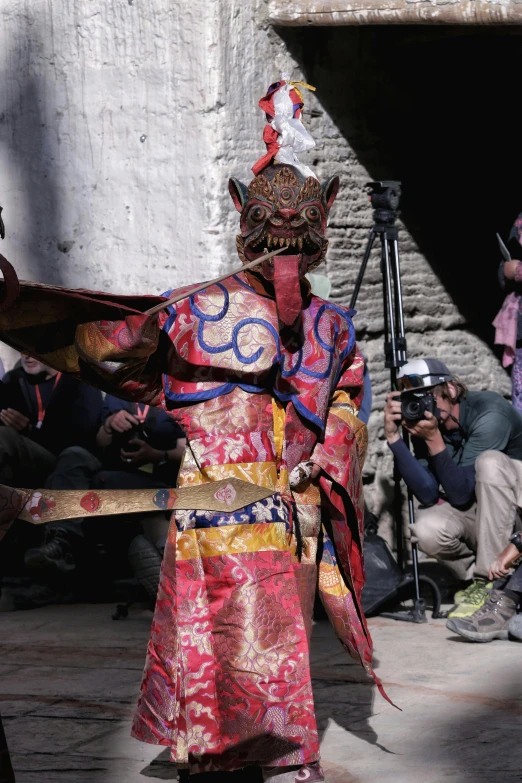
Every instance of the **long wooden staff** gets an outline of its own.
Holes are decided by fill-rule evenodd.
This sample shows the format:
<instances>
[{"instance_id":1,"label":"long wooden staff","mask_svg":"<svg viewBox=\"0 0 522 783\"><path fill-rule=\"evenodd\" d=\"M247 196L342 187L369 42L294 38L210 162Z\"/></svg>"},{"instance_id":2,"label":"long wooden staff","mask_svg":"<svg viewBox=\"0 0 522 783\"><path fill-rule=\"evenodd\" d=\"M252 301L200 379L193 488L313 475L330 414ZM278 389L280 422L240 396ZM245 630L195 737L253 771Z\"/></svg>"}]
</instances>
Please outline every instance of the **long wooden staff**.
<instances>
[{"instance_id":1,"label":"long wooden staff","mask_svg":"<svg viewBox=\"0 0 522 783\"><path fill-rule=\"evenodd\" d=\"M230 277L255 266L267 259L279 254L286 248L280 248L245 264L231 272L223 275L213 280L202 283L191 289L175 296L147 310L144 314L149 316L153 315L183 299L187 298L197 293Z\"/></svg>"}]
</instances>

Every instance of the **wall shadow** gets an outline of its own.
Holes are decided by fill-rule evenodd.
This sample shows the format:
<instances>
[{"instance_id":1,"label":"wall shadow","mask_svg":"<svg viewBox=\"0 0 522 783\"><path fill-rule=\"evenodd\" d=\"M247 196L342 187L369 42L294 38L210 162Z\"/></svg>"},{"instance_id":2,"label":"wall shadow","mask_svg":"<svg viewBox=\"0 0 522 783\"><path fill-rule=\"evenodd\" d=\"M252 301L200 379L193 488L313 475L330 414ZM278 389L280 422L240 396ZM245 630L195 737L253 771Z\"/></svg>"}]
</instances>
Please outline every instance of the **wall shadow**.
<instances>
[{"instance_id":1,"label":"wall shadow","mask_svg":"<svg viewBox=\"0 0 522 783\"><path fill-rule=\"evenodd\" d=\"M43 44L33 12L20 16L9 50L3 54L4 67L0 73L0 153L4 159L4 169L9 172L9 183L3 182L0 191L0 204L4 207L3 216L6 227L6 240L0 248L0 252L11 255L10 259L18 267L21 256L26 260L30 279L53 284L61 284L61 262L64 245L60 251L60 191L58 171L59 137L55 121L58 111L54 104L56 76L52 63L47 63L42 54ZM20 193L13 193L13 184Z\"/></svg>"},{"instance_id":2,"label":"wall shadow","mask_svg":"<svg viewBox=\"0 0 522 783\"><path fill-rule=\"evenodd\" d=\"M402 216L404 223L468 323L466 327L491 344L492 340L491 322L503 299L495 277L499 256L494 232L506 236L522 205L519 181L518 130L515 113L519 77L517 68L521 39L517 31L509 28L388 27L276 29L299 64L306 80L316 86L319 101L348 142L356 156L374 179L396 178L403 182ZM335 161L325 160L325 164L333 169ZM325 139L317 138L319 151Z\"/></svg>"}]
</instances>

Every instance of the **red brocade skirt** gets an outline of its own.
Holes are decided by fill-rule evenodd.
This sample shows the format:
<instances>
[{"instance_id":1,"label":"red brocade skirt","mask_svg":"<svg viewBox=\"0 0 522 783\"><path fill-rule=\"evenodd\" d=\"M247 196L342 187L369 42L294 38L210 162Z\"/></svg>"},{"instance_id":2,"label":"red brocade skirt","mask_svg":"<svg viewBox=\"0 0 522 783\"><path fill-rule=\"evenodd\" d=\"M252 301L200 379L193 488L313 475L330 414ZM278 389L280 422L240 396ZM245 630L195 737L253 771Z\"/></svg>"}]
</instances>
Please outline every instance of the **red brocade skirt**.
<instances>
[{"instance_id":1,"label":"red brocade skirt","mask_svg":"<svg viewBox=\"0 0 522 783\"><path fill-rule=\"evenodd\" d=\"M271 508L272 521L260 522L259 506L274 504L270 499L242 510L240 518L213 519L205 512L195 512L187 530L172 522L165 551L161 579L148 650L142 688L132 732L138 740L170 747L172 761L181 766L188 766L193 773L235 769L250 765L285 766L307 764L320 758L311 684L308 637L317 578L315 557L298 562L285 515Z\"/></svg>"}]
</instances>

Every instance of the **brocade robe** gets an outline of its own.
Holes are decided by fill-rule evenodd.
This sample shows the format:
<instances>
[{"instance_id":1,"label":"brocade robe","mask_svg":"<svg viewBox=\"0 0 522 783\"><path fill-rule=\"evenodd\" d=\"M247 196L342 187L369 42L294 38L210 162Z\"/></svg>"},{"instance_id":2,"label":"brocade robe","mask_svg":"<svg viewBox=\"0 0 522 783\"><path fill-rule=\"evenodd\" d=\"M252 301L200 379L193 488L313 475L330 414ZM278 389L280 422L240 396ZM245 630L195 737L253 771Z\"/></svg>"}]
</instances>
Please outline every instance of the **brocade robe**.
<instances>
[{"instance_id":1,"label":"brocade robe","mask_svg":"<svg viewBox=\"0 0 522 783\"><path fill-rule=\"evenodd\" d=\"M198 511L174 511L169 531L140 697L132 730L135 738L170 747L172 760L196 772L230 770L248 765L287 766L311 763L320 757L310 674L309 651L313 603L316 587L343 646L371 673L371 641L360 606L363 572L361 547L363 510L361 472L367 429L356 417L363 389L363 361L357 350L349 310L310 295L303 311L304 344L292 354L281 343L274 299L253 289L245 273L181 301L152 319L139 314L150 301L29 286L0 321L4 341L120 396L161 406L182 425L189 443L179 477L180 487L234 476L270 489L273 495L232 514ZM321 479L291 492L288 475L295 466L311 457L323 470ZM34 296L39 303L39 323L27 304Z\"/></svg>"}]
</instances>

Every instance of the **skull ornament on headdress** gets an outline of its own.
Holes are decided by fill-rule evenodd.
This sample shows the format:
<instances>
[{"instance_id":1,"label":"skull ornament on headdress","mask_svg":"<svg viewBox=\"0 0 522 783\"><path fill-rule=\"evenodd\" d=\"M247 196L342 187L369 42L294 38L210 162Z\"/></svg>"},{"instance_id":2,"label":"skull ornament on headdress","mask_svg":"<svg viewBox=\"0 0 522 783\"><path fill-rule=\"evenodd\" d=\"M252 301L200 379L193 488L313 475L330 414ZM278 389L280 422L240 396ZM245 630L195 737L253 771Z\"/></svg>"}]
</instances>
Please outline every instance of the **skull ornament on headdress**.
<instances>
[{"instance_id":1,"label":"skull ornament on headdress","mask_svg":"<svg viewBox=\"0 0 522 783\"><path fill-rule=\"evenodd\" d=\"M241 213L240 232L236 240L239 257L245 264L276 248L284 248L280 254L262 263L260 274L274 285L279 320L286 326L291 326L296 320L302 308L300 280L308 272L316 268L324 259L328 244L326 237L327 217L338 191L339 179L336 175L321 185L311 171L300 164L290 144L282 146L267 141L266 129L264 136L269 152L253 167L257 175L247 186L235 178L229 179L229 190L237 210ZM277 114L267 128L282 127ZM276 84L278 90L290 87L284 81ZM301 136L294 126L293 133L301 145ZM259 102L266 109L266 97ZM278 157L284 157L284 162L279 162ZM291 165L285 162L290 159L294 161Z\"/></svg>"}]
</instances>

